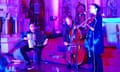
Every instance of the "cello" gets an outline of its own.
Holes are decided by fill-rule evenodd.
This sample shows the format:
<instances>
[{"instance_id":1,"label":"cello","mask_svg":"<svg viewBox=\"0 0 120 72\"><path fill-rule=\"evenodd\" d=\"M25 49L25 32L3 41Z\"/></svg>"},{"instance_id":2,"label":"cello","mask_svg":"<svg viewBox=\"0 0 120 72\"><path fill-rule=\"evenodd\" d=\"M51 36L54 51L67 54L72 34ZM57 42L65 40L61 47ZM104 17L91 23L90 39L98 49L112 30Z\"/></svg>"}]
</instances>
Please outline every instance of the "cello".
<instances>
[{"instance_id":1,"label":"cello","mask_svg":"<svg viewBox=\"0 0 120 72\"><path fill-rule=\"evenodd\" d=\"M68 50L66 54L68 62L72 65L74 64L79 65L83 63L86 57L85 58L86 52L86 51L84 47L83 46L82 37L80 29L79 29L75 26L72 27L74 28L70 31L69 36L70 34L70 45L68 46L69 52Z\"/></svg>"}]
</instances>

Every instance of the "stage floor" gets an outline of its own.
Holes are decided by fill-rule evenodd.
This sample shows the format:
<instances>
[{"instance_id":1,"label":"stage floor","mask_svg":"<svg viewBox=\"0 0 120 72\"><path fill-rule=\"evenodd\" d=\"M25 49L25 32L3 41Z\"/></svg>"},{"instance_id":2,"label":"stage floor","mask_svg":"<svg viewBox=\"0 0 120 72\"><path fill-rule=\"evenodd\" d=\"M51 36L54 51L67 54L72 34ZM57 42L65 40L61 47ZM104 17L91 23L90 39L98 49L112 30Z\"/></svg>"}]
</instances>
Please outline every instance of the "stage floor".
<instances>
[{"instance_id":1,"label":"stage floor","mask_svg":"<svg viewBox=\"0 0 120 72\"><path fill-rule=\"evenodd\" d=\"M55 38L50 38L46 47L44 49L43 47L42 56L42 60L40 65L38 65L34 63L33 65L33 69L29 70L27 70L27 68L24 62L16 63L18 64L12 63L11 64L10 62L9 67L13 67L13 69L17 70L14 72L90 72L91 68L91 65L86 63L86 62L78 66L77 65L78 69L77 70L76 66L73 65L72 67L67 67L67 65L66 61L64 57L64 55L65 49L66 51L64 44L63 46L63 41L62 37L57 37ZM120 49L118 49L114 47L105 47L105 51L103 55L102 56L104 68L104 72L120 72L120 61L119 63L120 57ZM16 56L20 56L18 52L14 53L15 55ZM18 57L17 58L22 61L22 58ZM30 55L31 57L31 54Z\"/></svg>"}]
</instances>

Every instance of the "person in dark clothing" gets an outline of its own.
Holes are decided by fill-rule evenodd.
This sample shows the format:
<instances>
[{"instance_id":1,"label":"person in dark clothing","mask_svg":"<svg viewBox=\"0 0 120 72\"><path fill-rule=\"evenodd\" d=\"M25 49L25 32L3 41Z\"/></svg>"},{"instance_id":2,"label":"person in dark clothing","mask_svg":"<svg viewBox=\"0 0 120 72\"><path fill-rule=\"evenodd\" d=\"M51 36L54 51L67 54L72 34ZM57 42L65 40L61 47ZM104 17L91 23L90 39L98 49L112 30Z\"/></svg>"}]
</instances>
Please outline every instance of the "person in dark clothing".
<instances>
[{"instance_id":1,"label":"person in dark clothing","mask_svg":"<svg viewBox=\"0 0 120 72\"><path fill-rule=\"evenodd\" d=\"M104 46L103 42L104 44L103 40L102 25L102 17L100 13L100 7L96 4L91 4L90 7L91 20L90 21L87 25L88 29L88 34L86 36L85 42L85 46L88 50L88 55L89 53L88 58L89 56L88 61L88 62L92 64L92 72L103 72L103 65L101 55L104 51Z\"/></svg>"},{"instance_id":2,"label":"person in dark clothing","mask_svg":"<svg viewBox=\"0 0 120 72\"><path fill-rule=\"evenodd\" d=\"M64 21L63 24L63 33L64 45L67 46L69 45L70 41L70 35L69 37L70 34L71 29L72 31L73 26L72 22L73 23L72 21L72 17L71 16L67 16Z\"/></svg>"},{"instance_id":3,"label":"person in dark clothing","mask_svg":"<svg viewBox=\"0 0 120 72\"><path fill-rule=\"evenodd\" d=\"M29 58L27 54L27 52L31 51L32 50L36 51L35 52L35 53L37 60L37 64L39 64L41 60L41 55L43 47L47 44L48 39L47 38L43 33L44 32L39 31L34 23L30 23L29 28L30 29L27 33L26 37L24 37L24 41L25 45L24 46L20 48L21 54L22 54L24 59L27 61L27 65L31 65L30 59Z\"/></svg>"},{"instance_id":4,"label":"person in dark clothing","mask_svg":"<svg viewBox=\"0 0 120 72\"><path fill-rule=\"evenodd\" d=\"M64 45L65 45L67 49L66 50L66 57L67 65L70 66L71 64L71 60L67 58L70 57L71 59L71 48L69 47L71 42L70 37L70 31L72 30L73 26L72 21L72 17L71 16L67 16L64 20L63 25L63 35Z\"/></svg>"},{"instance_id":5,"label":"person in dark clothing","mask_svg":"<svg viewBox=\"0 0 120 72\"><path fill-rule=\"evenodd\" d=\"M80 44L79 41L81 37L81 35L79 35L80 31L81 30L77 29L76 25L73 24L73 21L71 16L67 16L65 19L65 22L63 24L63 36L64 44L66 47L66 59L67 67L69 68L73 67L72 68L78 69L78 64L81 63L77 60L79 60L78 57L79 59L78 53L80 48Z\"/></svg>"}]
</instances>

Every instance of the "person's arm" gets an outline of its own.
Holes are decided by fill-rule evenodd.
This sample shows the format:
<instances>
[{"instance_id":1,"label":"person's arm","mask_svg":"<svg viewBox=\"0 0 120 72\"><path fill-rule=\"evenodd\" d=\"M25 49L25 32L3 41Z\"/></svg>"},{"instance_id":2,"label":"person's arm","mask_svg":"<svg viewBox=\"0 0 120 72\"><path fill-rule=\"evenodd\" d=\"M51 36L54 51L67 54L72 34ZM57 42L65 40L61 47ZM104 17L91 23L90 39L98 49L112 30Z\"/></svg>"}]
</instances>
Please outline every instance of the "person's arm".
<instances>
[{"instance_id":1,"label":"person's arm","mask_svg":"<svg viewBox=\"0 0 120 72\"><path fill-rule=\"evenodd\" d=\"M63 35L64 45L67 46L69 45L69 31L67 30L69 27L65 25L63 27Z\"/></svg>"},{"instance_id":2,"label":"person's arm","mask_svg":"<svg viewBox=\"0 0 120 72\"><path fill-rule=\"evenodd\" d=\"M30 34L30 32L28 30L27 32L22 34L22 40L29 40L30 38L29 39L28 34Z\"/></svg>"},{"instance_id":3,"label":"person's arm","mask_svg":"<svg viewBox=\"0 0 120 72\"><path fill-rule=\"evenodd\" d=\"M43 31L40 31L42 38L43 36L43 40L42 44L43 46L47 45L48 41L48 39L46 35L45 35Z\"/></svg>"},{"instance_id":4,"label":"person's arm","mask_svg":"<svg viewBox=\"0 0 120 72\"><path fill-rule=\"evenodd\" d=\"M94 31L95 30L92 26L91 27L88 23L87 26L90 30Z\"/></svg>"}]
</instances>

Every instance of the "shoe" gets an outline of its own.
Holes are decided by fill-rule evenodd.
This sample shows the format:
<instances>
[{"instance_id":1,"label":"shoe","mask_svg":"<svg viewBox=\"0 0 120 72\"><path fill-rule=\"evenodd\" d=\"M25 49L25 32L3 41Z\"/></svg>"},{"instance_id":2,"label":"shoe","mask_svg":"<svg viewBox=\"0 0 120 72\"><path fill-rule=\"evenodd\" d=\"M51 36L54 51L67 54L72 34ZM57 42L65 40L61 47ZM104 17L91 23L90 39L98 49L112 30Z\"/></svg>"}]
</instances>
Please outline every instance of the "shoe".
<instances>
[{"instance_id":1,"label":"shoe","mask_svg":"<svg viewBox=\"0 0 120 72\"><path fill-rule=\"evenodd\" d=\"M71 68L73 66L69 63L67 63L67 68Z\"/></svg>"},{"instance_id":2,"label":"shoe","mask_svg":"<svg viewBox=\"0 0 120 72\"><path fill-rule=\"evenodd\" d=\"M27 70L32 70L34 67L30 65L28 65L27 68Z\"/></svg>"},{"instance_id":3,"label":"shoe","mask_svg":"<svg viewBox=\"0 0 120 72\"><path fill-rule=\"evenodd\" d=\"M29 62L25 65L27 65L27 70L29 70L33 69L33 67L31 63L32 62Z\"/></svg>"}]
</instances>

